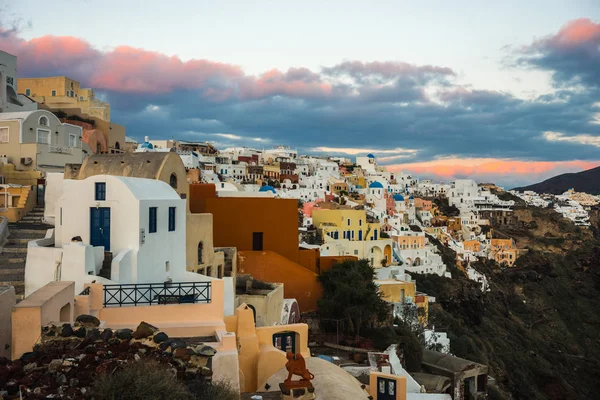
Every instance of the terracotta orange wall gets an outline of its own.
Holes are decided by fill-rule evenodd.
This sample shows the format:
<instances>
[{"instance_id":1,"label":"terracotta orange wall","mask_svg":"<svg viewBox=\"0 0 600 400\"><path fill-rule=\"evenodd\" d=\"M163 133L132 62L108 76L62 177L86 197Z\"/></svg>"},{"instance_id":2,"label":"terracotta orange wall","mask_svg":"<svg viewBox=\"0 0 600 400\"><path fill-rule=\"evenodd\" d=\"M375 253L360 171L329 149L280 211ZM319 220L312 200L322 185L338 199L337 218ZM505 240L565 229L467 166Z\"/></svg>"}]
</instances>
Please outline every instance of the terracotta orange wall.
<instances>
[{"instance_id":1,"label":"terracotta orange wall","mask_svg":"<svg viewBox=\"0 0 600 400\"><path fill-rule=\"evenodd\" d=\"M240 251L252 251L253 232L263 232L263 251L273 251L285 257L294 262L298 262L298 232L297 199L217 197L213 196L214 185L191 184L190 189L190 212L195 213L209 213L213 214L214 247L235 247Z\"/></svg>"},{"instance_id":2,"label":"terracotta orange wall","mask_svg":"<svg viewBox=\"0 0 600 400\"><path fill-rule=\"evenodd\" d=\"M354 261L358 260L358 258L353 256L324 256L320 257L320 272L322 273L331 269L334 264L340 263L347 260Z\"/></svg>"},{"instance_id":3,"label":"terracotta orange wall","mask_svg":"<svg viewBox=\"0 0 600 400\"><path fill-rule=\"evenodd\" d=\"M238 251L238 274L250 274L256 279L271 282L284 283L284 294L285 298L295 298L299 304L300 312L314 311L317 307L317 301L322 295L322 289L317 280L317 274L298 264L272 251Z\"/></svg>"},{"instance_id":4,"label":"terracotta orange wall","mask_svg":"<svg viewBox=\"0 0 600 400\"><path fill-rule=\"evenodd\" d=\"M299 256L298 261L301 265L315 273L319 274L319 261L320 251L317 249L311 250L307 249L299 250Z\"/></svg>"}]
</instances>

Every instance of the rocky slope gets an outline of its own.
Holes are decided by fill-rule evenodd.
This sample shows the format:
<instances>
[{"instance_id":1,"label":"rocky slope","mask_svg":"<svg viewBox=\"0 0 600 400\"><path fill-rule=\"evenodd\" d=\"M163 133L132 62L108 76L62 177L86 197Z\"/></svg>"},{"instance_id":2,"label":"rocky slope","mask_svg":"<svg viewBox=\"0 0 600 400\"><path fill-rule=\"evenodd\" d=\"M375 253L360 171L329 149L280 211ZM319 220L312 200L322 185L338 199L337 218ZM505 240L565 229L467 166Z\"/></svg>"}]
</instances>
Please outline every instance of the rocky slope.
<instances>
[{"instance_id":1,"label":"rocky slope","mask_svg":"<svg viewBox=\"0 0 600 400\"><path fill-rule=\"evenodd\" d=\"M530 218L537 223L508 232L516 237L518 243L525 245L531 250L518 260L514 268L501 268L491 261L479 262L474 266L490 278L491 292L483 294L474 283L462 277L452 280L432 275L418 276L419 289L436 297L437 303L430 307L430 322L439 330L448 332L451 339L451 350L455 355L490 365L490 375L497 380L497 386L490 387L490 399L597 399L597 389L600 385L600 244L597 227L583 231L563 219L543 210L519 211L523 219Z\"/></svg>"}]
</instances>

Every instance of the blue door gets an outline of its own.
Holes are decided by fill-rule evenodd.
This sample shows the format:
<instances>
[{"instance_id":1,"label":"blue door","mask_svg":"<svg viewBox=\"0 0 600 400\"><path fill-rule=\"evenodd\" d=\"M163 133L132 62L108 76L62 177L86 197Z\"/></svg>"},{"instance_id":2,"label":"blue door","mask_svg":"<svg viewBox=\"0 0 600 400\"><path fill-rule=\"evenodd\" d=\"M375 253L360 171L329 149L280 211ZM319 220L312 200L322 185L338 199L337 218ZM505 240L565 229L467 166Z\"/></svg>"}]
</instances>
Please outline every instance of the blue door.
<instances>
[{"instance_id":1,"label":"blue door","mask_svg":"<svg viewBox=\"0 0 600 400\"><path fill-rule=\"evenodd\" d=\"M110 208L106 207L99 208L90 208L90 226L91 230L90 237L90 244L93 246L104 246L104 251L110 251Z\"/></svg>"},{"instance_id":2,"label":"blue door","mask_svg":"<svg viewBox=\"0 0 600 400\"><path fill-rule=\"evenodd\" d=\"M362 242L362 230L359 230L358 237L360 242L361 240Z\"/></svg>"}]
</instances>

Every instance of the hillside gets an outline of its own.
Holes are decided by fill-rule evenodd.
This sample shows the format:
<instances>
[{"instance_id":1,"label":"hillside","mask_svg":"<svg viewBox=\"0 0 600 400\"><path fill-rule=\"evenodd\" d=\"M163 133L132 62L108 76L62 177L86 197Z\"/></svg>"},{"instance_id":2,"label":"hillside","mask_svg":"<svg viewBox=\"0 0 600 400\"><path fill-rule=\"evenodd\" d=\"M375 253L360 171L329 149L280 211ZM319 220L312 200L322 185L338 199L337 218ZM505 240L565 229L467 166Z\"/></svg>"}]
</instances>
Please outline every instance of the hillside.
<instances>
[{"instance_id":1,"label":"hillside","mask_svg":"<svg viewBox=\"0 0 600 400\"><path fill-rule=\"evenodd\" d=\"M528 190L540 193L562 194L569 189L572 188L579 192L584 192L595 195L600 194L600 166L592 169L587 170L577 173L568 173L559 175L548 179L542 182L524 187L515 188L514 190L523 191Z\"/></svg>"},{"instance_id":2,"label":"hillside","mask_svg":"<svg viewBox=\"0 0 600 400\"><path fill-rule=\"evenodd\" d=\"M536 213L537 224L516 239L529 247L529 252L518 260L515 268L503 268L491 261L479 262L473 265L480 271L486 274L490 280L491 291L484 295L472 281L460 276L454 279L443 278L436 275L416 275L420 290L436 297L437 303L430 306L430 321L438 330L448 332L451 342L451 352L458 356L489 365L490 375L496 379L497 387L490 387L490 399L597 399L597 389L600 385L600 338L597 333L600 326L600 240L596 227L585 233L577 227L564 225L570 222L543 212ZM549 239L547 231L562 232Z\"/></svg>"}]
</instances>

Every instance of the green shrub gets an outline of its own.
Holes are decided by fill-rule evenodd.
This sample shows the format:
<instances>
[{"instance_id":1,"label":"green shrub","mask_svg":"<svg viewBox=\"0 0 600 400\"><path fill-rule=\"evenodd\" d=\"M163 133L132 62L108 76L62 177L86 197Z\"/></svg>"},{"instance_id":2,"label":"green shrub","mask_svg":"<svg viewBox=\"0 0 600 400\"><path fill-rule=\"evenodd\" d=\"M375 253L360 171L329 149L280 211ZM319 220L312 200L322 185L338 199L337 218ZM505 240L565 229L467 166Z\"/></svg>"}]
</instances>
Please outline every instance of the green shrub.
<instances>
[{"instance_id":1,"label":"green shrub","mask_svg":"<svg viewBox=\"0 0 600 400\"><path fill-rule=\"evenodd\" d=\"M164 399L177 400L187 400L190 396L184 385L176 379L170 371L165 366L153 361L141 361L128 364L112 373L107 373L99 377L94 386L94 397L99 400L160 400Z\"/></svg>"},{"instance_id":2,"label":"green shrub","mask_svg":"<svg viewBox=\"0 0 600 400\"><path fill-rule=\"evenodd\" d=\"M191 399L204 400L239 400L239 393L226 382L204 382L196 379L187 385L188 390L192 395Z\"/></svg>"}]
</instances>

